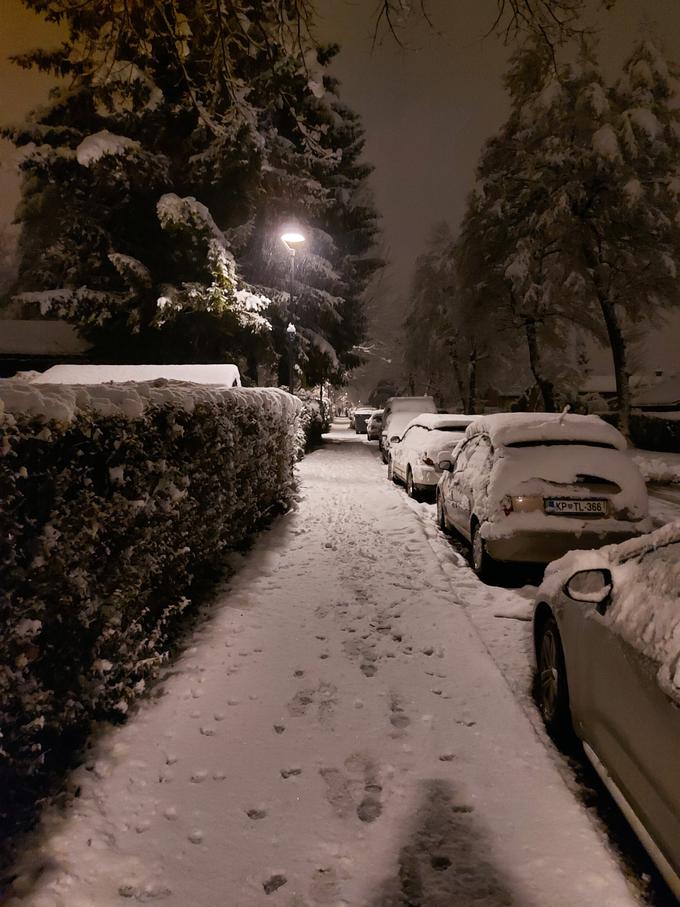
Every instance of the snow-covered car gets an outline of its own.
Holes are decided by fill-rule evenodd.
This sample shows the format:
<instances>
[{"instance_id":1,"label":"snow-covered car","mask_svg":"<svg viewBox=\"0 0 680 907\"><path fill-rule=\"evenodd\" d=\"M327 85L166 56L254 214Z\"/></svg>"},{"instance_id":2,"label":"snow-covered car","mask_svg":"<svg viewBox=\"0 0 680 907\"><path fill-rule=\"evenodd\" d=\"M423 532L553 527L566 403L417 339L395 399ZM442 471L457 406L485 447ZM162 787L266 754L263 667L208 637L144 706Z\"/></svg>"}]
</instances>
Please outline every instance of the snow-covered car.
<instances>
[{"instance_id":1,"label":"snow-covered car","mask_svg":"<svg viewBox=\"0 0 680 907\"><path fill-rule=\"evenodd\" d=\"M356 434L366 434L368 421L374 411L374 407L358 407L354 413L354 426Z\"/></svg>"},{"instance_id":2,"label":"snow-covered car","mask_svg":"<svg viewBox=\"0 0 680 907\"><path fill-rule=\"evenodd\" d=\"M423 413L436 413L437 409L433 396L413 396L411 397L393 397L388 399L385 405L383 413L383 422L380 440L380 447L384 464L388 462L389 458L390 438L395 437L400 438L411 419Z\"/></svg>"},{"instance_id":3,"label":"snow-covered car","mask_svg":"<svg viewBox=\"0 0 680 907\"><path fill-rule=\"evenodd\" d=\"M367 437L368 441L378 440L379 442L382 429L383 419L383 410L375 410L370 417L367 423Z\"/></svg>"},{"instance_id":4,"label":"snow-covered car","mask_svg":"<svg viewBox=\"0 0 680 907\"><path fill-rule=\"evenodd\" d=\"M636 539L595 551L574 551L548 567L536 599L533 625L537 675L537 697L546 725L558 742L568 742L574 732L583 744L584 751L676 895L680 894L680 521Z\"/></svg>"},{"instance_id":5,"label":"snow-covered car","mask_svg":"<svg viewBox=\"0 0 680 907\"><path fill-rule=\"evenodd\" d=\"M467 426L477 417L472 415L423 413L411 420L406 427L400 439L390 445L388 464L388 476L394 480L403 482L410 497L416 498L424 493L433 492L441 476L438 464L441 459L450 457L454 449L463 438Z\"/></svg>"},{"instance_id":6,"label":"snow-covered car","mask_svg":"<svg viewBox=\"0 0 680 907\"><path fill-rule=\"evenodd\" d=\"M473 567L480 577L490 577L497 561L547 563L575 548L592 549L650 531L647 492L640 470L625 452L627 444L620 432L596 416L536 413L505 413L481 417L470 424L453 460L440 462L443 474L437 487L437 521L442 531L452 527L471 542Z\"/></svg>"}]
</instances>

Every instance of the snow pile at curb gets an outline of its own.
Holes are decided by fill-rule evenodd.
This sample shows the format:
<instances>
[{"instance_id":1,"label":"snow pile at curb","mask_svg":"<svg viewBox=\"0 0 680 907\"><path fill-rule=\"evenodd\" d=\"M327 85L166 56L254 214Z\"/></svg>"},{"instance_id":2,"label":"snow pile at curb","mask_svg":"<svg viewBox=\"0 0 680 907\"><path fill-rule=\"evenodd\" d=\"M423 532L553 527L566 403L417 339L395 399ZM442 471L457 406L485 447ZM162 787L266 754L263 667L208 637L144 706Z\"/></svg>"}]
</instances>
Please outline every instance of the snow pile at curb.
<instances>
[{"instance_id":1,"label":"snow pile at curb","mask_svg":"<svg viewBox=\"0 0 680 907\"><path fill-rule=\"evenodd\" d=\"M121 717L163 661L194 591L220 566L226 550L243 542L277 507L288 505L292 495L299 401L279 389L234 389L166 381L94 386L41 385L13 379L0 385L0 784L7 796L30 776L50 773L50 753L81 737L92 719ZM0 803L0 819L12 811L12 802Z\"/></svg>"}]
</instances>

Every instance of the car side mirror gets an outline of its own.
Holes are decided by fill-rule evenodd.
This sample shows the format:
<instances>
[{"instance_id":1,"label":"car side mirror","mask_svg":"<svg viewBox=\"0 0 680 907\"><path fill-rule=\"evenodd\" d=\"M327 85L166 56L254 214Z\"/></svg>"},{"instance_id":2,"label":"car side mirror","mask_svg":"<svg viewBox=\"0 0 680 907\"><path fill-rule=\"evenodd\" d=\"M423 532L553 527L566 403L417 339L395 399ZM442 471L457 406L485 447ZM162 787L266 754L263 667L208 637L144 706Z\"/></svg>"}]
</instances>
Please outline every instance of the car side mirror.
<instances>
[{"instance_id":1,"label":"car side mirror","mask_svg":"<svg viewBox=\"0 0 680 907\"><path fill-rule=\"evenodd\" d=\"M446 459L438 462L437 466L440 471L445 471L450 472L454 469L451 460Z\"/></svg>"},{"instance_id":2,"label":"car side mirror","mask_svg":"<svg viewBox=\"0 0 680 907\"><path fill-rule=\"evenodd\" d=\"M394 435L390 437L390 443L393 444L397 443L400 441L400 437L398 435Z\"/></svg>"},{"instance_id":3,"label":"car side mirror","mask_svg":"<svg viewBox=\"0 0 680 907\"><path fill-rule=\"evenodd\" d=\"M564 593L574 601L589 603L596 605L599 613L604 614L613 585L612 575L609 569L592 569L579 571L571 576L564 586Z\"/></svg>"}]
</instances>

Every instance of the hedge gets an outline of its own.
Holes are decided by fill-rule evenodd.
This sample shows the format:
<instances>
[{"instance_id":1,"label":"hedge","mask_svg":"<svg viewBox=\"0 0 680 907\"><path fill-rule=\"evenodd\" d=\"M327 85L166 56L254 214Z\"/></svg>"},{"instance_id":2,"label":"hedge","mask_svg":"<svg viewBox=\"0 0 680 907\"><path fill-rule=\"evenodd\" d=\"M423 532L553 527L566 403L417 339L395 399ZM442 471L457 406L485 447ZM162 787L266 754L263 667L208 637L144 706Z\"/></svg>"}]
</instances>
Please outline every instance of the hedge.
<instances>
[{"instance_id":1,"label":"hedge","mask_svg":"<svg viewBox=\"0 0 680 907\"><path fill-rule=\"evenodd\" d=\"M306 452L322 444L322 435L330 430L331 424L331 409L329 404L325 399L322 403L314 396L303 391L297 395L302 404L299 427L299 445L300 457Z\"/></svg>"},{"instance_id":2,"label":"hedge","mask_svg":"<svg viewBox=\"0 0 680 907\"><path fill-rule=\"evenodd\" d=\"M67 749L83 738L93 720L120 718L166 658L192 597L202 580L221 565L225 551L243 542L274 509L288 504L292 495L299 401L283 391L210 388L164 381L131 386L70 388L2 381L0 385L0 784L0 822L12 825L11 812L26 789L37 790Z\"/></svg>"},{"instance_id":3,"label":"hedge","mask_svg":"<svg viewBox=\"0 0 680 907\"><path fill-rule=\"evenodd\" d=\"M640 413L632 413L630 422L631 432L631 439L636 447L649 450L669 452L680 452L680 419L669 418L660 413ZM678 415L677 412L669 415Z\"/></svg>"}]
</instances>

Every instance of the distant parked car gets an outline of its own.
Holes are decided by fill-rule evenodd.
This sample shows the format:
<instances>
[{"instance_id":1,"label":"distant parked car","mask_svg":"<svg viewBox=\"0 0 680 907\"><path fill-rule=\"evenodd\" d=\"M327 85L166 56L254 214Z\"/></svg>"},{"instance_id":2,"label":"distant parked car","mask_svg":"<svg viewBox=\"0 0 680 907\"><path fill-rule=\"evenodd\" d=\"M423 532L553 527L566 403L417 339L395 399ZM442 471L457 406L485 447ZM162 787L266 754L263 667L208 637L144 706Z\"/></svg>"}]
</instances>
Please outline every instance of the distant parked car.
<instances>
[{"instance_id":1,"label":"distant parked car","mask_svg":"<svg viewBox=\"0 0 680 907\"><path fill-rule=\"evenodd\" d=\"M562 743L574 732L583 744L584 751L677 897L680 893L680 523L674 523L643 537L592 552L575 551L551 565L537 594L533 622L537 675L537 698L547 728Z\"/></svg>"},{"instance_id":2,"label":"distant parked car","mask_svg":"<svg viewBox=\"0 0 680 907\"><path fill-rule=\"evenodd\" d=\"M367 438L369 441L378 440L379 442L381 433L383 420L383 410L375 410L370 417L367 423Z\"/></svg>"},{"instance_id":3,"label":"distant parked car","mask_svg":"<svg viewBox=\"0 0 680 907\"><path fill-rule=\"evenodd\" d=\"M354 426L356 434L367 434L367 422L375 410L373 407L358 407L354 413Z\"/></svg>"},{"instance_id":4,"label":"distant parked car","mask_svg":"<svg viewBox=\"0 0 680 907\"><path fill-rule=\"evenodd\" d=\"M473 569L482 577L490 577L497 561L548 563L574 548L596 548L649 531L647 491L641 472L625 452L627 444L621 433L596 416L534 413L508 413L481 417L470 424L453 459L439 463L444 472L437 487L437 522L444 531L452 527L471 542Z\"/></svg>"},{"instance_id":5,"label":"distant parked car","mask_svg":"<svg viewBox=\"0 0 680 907\"><path fill-rule=\"evenodd\" d=\"M388 399L385 405L383 415L383 425L381 433L380 446L383 462L388 463L390 446L392 437L401 437L404 430L413 417L422 413L436 413L437 409L434 399L430 396L394 397Z\"/></svg>"},{"instance_id":6,"label":"distant parked car","mask_svg":"<svg viewBox=\"0 0 680 907\"><path fill-rule=\"evenodd\" d=\"M403 482L410 497L416 498L425 493L434 491L442 473L437 463L443 458L449 458L456 445L463 439L466 428L477 417L463 414L443 414L423 413L412 419L405 428L400 440L391 444L388 465L388 475L394 480Z\"/></svg>"}]
</instances>

